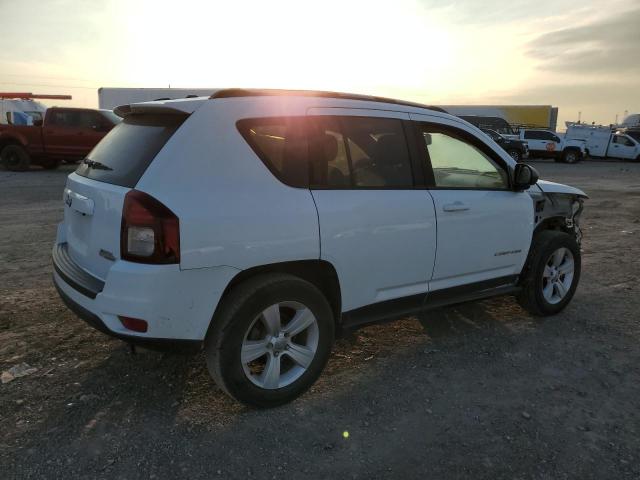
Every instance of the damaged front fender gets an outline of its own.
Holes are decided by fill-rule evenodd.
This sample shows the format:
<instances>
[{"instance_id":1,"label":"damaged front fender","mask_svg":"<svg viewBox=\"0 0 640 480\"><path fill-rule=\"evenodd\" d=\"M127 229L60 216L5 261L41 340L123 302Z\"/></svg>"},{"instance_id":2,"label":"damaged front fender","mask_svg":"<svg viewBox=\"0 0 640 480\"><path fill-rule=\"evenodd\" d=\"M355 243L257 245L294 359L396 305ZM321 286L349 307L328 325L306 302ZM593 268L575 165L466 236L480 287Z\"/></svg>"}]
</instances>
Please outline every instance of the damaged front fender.
<instances>
[{"instance_id":1,"label":"damaged front fender","mask_svg":"<svg viewBox=\"0 0 640 480\"><path fill-rule=\"evenodd\" d=\"M545 181L540 181L528 190L534 204L535 225L534 234L539 231L549 229L566 231L574 236L580 245L582 234L579 223L584 201L588 197L583 191L571 186Z\"/></svg>"}]
</instances>

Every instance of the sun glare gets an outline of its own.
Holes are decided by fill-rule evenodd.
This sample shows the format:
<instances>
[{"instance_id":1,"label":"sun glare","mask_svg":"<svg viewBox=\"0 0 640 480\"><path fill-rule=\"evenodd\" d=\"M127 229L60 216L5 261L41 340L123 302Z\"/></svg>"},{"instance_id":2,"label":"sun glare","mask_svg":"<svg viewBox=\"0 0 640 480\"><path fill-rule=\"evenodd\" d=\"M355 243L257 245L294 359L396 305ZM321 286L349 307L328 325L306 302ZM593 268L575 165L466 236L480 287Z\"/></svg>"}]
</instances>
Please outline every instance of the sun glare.
<instances>
[{"instance_id":1,"label":"sun glare","mask_svg":"<svg viewBox=\"0 0 640 480\"><path fill-rule=\"evenodd\" d=\"M278 2L212 4L204 1L193 7L193 17L174 19L171 8L158 8L157 2L140 6L141 12L131 12L128 18L141 18L145 9L150 21L132 21L126 26L132 43L128 53L128 67L132 77L146 86L164 86L160 82L180 86L228 86L317 89L396 94L403 91L424 91L436 87L438 82L445 82L456 43L455 38L425 15L420 4L405 1L389 4L367 1L341 2L330 0L312 5L289 0Z\"/></svg>"}]
</instances>

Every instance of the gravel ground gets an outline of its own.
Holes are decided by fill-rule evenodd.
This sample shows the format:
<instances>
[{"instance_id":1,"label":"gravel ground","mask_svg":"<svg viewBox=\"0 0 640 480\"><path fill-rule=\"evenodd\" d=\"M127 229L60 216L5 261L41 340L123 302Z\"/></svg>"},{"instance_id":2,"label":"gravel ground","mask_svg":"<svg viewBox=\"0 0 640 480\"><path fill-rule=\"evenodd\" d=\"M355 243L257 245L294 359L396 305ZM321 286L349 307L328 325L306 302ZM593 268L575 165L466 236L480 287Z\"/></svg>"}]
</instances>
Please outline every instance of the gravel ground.
<instances>
[{"instance_id":1,"label":"gravel ground","mask_svg":"<svg viewBox=\"0 0 640 480\"><path fill-rule=\"evenodd\" d=\"M5 478L370 478L605 479L640 478L640 292L640 164L587 162L575 166L541 162L534 162L543 178L579 186L590 194L583 217L583 277L575 298L562 314L542 320L530 317L510 298L493 299L430 315L423 323L412 319L364 329L337 343L327 370L311 391L292 404L266 411L250 410L226 398L208 377L202 356L176 356L144 351L132 356L127 346L93 331L64 307L51 286L50 248L62 213L62 187L71 166L58 171L0 172L0 190L5 207L0 212L0 372L23 363L38 370L0 386L0 477Z\"/></svg>"}]
</instances>

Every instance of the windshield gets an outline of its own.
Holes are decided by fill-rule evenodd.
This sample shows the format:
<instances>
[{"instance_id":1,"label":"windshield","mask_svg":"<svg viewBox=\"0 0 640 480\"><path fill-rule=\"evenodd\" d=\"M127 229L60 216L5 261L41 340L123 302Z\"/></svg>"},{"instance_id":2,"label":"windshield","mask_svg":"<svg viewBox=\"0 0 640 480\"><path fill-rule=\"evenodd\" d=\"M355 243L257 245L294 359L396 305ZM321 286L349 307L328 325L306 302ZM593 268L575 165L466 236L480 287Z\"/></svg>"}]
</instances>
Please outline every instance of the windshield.
<instances>
[{"instance_id":1,"label":"windshield","mask_svg":"<svg viewBox=\"0 0 640 480\"><path fill-rule=\"evenodd\" d=\"M75 172L79 175L99 181L127 187L134 187L155 157L187 117L182 115L133 115L126 118L109 132L87 156Z\"/></svg>"}]
</instances>

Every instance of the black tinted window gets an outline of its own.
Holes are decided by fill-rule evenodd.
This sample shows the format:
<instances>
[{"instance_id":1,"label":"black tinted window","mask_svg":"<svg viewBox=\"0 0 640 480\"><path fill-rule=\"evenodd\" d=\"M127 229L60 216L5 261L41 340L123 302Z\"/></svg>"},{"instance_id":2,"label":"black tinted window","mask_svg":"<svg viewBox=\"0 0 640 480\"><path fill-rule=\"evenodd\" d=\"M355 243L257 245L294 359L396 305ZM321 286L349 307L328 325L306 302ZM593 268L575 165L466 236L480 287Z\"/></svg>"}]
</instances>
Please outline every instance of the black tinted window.
<instances>
[{"instance_id":1,"label":"black tinted window","mask_svg":"<svg viewBox=\"0 0 640 480\"><path fill-rule=\"evenodd\" d=\"M187 117L180 115L134 115L128 117L109 132L87 156L87 162L82 162L76 171L79 175L96 180L126 187L134 187L154 158ZM91 161L98 162L92 168Z\"/></svg>"},{"instance_id":2,"label":"black tinted window","mask_svg":"<svg viewBox=\"0 0 640 480\"><path fill-rule=\"evenodd\" d=\"M543 132L535 131L525 131L524 136L525 139L538 140L542 140L545 138L540 134Z\"/></svg>"},{"instance_id":3,"label":"black tinted window","mask_svg":"<svg viewBox=\"0 0 640 480\"><path fill-rule=\"evenodd\" d=\"M76 111L68 110L58 110L51 113L50 123L51 123L57 126L63 126L74 127L78 126L79 122L79 118Z\"/></svg>"},{"instance_id":4,"label":"black tinted window","mask_svg":"<svg viewBox=\"0 0 640 480\"><path fill-rule=\"evenodd\" d=\"M276 177L288 185L298 187L307 187L309 175L308 164L308 144L306 126L306 117L281 117L277 118L249 119L238 121L238 127L240 132L255 152Z\"/></svg>"},{"instance_id":5,"label":"black tinted window","mask_svg":"<svg viewBox=\"0 0 640 480\"><path fill-rule=\"evenodd\" d=\"M406 140L401 120L394 119L367 117L313 117L310 124L312 135L312 174L311 185L319 187L352 188L375 188L412 187L413 180Z\"/></svg>"},{"instance_id":6,"label":"black tinted window","mask_svg":"<svg viewBox=\"0 0 640 480\"><path fill-rule=\"evenodd\" d=\"M57 126L62 126L78 128L90 128L96 126L100 126L105 120L96 112L85 110L56 110L51 115L49 122Z\"/></svg>"},{"instance_id":7,"label":"black tinted window","mask_svg":"<svg viewBox=\"0 0 640 480\"><path fill-rule=\"evenodd\" d=\"M530 130L525 132L524 137L525 139L538 140L559 141L559 139L556 135L551 132L538 130Z\"/></svg>"}]
</instances>

